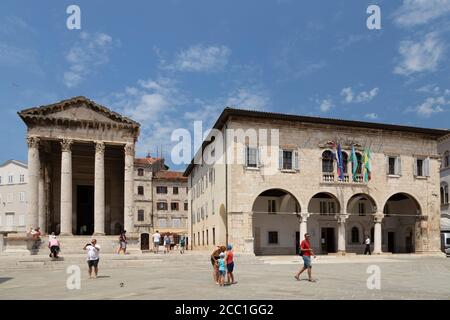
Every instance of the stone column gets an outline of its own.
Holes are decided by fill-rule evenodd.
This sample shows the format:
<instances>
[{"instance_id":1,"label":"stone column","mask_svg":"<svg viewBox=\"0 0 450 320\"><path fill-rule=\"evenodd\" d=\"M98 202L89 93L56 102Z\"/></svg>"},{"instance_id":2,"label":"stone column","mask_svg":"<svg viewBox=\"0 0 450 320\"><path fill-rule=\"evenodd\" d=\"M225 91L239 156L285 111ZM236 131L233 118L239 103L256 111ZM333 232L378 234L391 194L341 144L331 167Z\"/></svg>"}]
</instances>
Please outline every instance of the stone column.
<instances>
[{"instance_id":1,"label":"stone column","mask_svg":"<svg viewBox=\"0 0 450 320\"><path fill-rule=\"evenodd\" d=\"M94 188L95 192L94 205L94 235L105 235L105 175L104 160L105 144L102 142L96 142L95 163L95 184Z\"/></svg>"},{"instance_id":2,"label":"stone column","mask_svg":"<svg viewBox=\"0 0 450 320\"><path fill-rule=\"evenodd\" d=\"M338 220L338 253L343 254L345 254L346 250L346 231L345 224L346 220L348 217L348 215L339 215L337 216Z\"/></svg>"},{"instance_id":3,"label":"stone column","mask_svg":"<svg viewBox=\"0 0 450 320\"><path fill-rule=\"evenodd\" d=\"M374 215L374 246L373 253L376 254L381 254L382 252L382 234L381 223L384 216L384 214L383 213L379 213Z\"/></svg>"},{"instance_id":4,"label":"stone column","mask_svg":"<svg viewBox=\"0 0 450 320\"><path fill-rule=\"evenodd\" d=\"M124 228L129 234L133 233L134 229L134 144L130 143L125 144L125 161L124 184Z\"/></svg>"},{"instance_id":5,"label":"stone column","mask_svg":"<svg viewBox=\"0 0 450 320\"><path fill-rule=\"evenodd\" d=\"M39 226L39 214L38 210L39 206L39 177L40 169L39 146L40 138L31 136L27 138L28 148L28 192L27 215L26 219L27 231L28 231L30 227L35 228Z\"/></svg>"},{"instance_id":6,"label":"stone column","mask_svg":"<svg viewBox=\"0 0 450 320\"><path fill-rule=\"evenodd\" d=\"M39 183L38 187L39 191L39 206L38 210L39 222L40 231L44 234L47 233L46 212L46 198L45 183L44 176L45 172L44 168L41 168L39 176Z\"/></svg>"},{"instance_id":7,"label":"stone column","mask_svg":"<svg viewBox=\"0 0 450 320\"><path fill-rule=\"evenodd\" d=\"M71 148L74 140L69 139L65 139L61 141L62 152L61 161L61 224L61 235L72 235L72 155Z\"/></svg>"},{"instance_id":8,"label":"stone column","mask_svg":"<svg viewBox=\"0 0 450 320\"><path fill-rule=\"evenodd\" d=\"M299 231L300 233L299 237L300 243L304 238L305 233L307 233L307 218L309 217L309 213L308 213L305 212L300 214L300 227Z\"/></svg>"}]
</instances>

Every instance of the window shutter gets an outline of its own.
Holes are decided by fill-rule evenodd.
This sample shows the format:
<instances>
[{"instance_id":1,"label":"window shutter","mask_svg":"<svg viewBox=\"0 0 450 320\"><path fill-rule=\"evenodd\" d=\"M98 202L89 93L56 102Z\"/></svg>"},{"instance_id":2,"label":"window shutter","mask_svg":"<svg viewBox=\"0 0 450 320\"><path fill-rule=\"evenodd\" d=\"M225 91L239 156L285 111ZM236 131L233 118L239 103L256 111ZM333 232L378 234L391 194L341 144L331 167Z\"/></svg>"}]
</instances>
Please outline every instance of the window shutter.
<instances>
[{"instance_id":1,"label":"window shutter","mask_svg":"<svg viewBox=\"0 0 450 320\"><path fill-rule=\"evenodd\" d=\"M396 166L397 166L396 170L396 174L401 176L402 174L401 162L401 158L399 155L396 159Z\"/></svg>"},{"instance_id":2,"label":"window shutter","mask_svg":"<svg viewBox=\"0 0 450 320\"><path fill-rule=\"evenodd\" d=\"M243 156L244 162L244 166L248 166L248 146L244 146L244 151L243 149L244 154Z\"/></svg>"},{"instance_id":3,"label":"window shutter","mask_svg":"<svg viewBox=\"0 0 450 320\"><path fill-rule=\"evenodd\" d=\"M418 172L417 164L417 160L418 159L414 158L413 163L413 172L414 176L417 176Z\"/></svg>"},{"instance_id":4,"label":"window shutter","mask_svg":"<svg viewBox=\"0 0 450 320\"><path fill-rule=\"evenodd\" d=\"M389 161L390 157L388 156L386 156L386 175L389 175L390 174L389 169Z\"/></svg>"},{"instance_id":5,"label":"window shutter","mask_svg":"<svg viewBox=\"0 0 450 320\"><path fill-rule=\"evenodd\" d=\"M424 176L429 177L430 175L430 162L429 158L426 158L424 161Z\"/></svg>"},{"instance_id":6,"label":"window shutter","mask_svg":"<svg viewBox=\"0 0 450 320\"><path fill-rule=\"evenodd\" d=\"M280 170L283 169L283 150L281 149L279 149L279 168Z\"/></svg>"},{"instance_id":7,"label":"window shutter","mask_svg":"<svg viewBox=\"0 0 450 320\"><path fill-rule=\"evenodd\" d=\"M298 151L294 151L294 168L295 170L299 170L299 156Z\"/></svg>"},{"instance_id":8,"label":"window shutter","mask_svg":"<svg viewBox=\"0 0 450 320\"><path fill-rule=\"evenodd\" d=\"M257 149L257 165L258 167L262 167L261 157L261 153L262 149L263 148L259 147Z\"/></svg>"}]
</instances>

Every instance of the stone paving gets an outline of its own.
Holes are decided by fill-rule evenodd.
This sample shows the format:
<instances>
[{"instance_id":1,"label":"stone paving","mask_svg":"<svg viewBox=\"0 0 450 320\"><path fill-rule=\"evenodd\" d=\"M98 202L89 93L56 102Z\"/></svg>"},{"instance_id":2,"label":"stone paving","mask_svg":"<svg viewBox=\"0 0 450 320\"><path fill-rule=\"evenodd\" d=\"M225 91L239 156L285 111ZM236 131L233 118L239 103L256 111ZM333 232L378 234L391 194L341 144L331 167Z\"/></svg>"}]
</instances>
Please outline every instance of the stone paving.
<instances>
[{"instance_id":1,"label":"stone paving","mask_svg":"<svg viewBox=\"0 0 450 320\"><path fill-rule=\"evenodd\" d=\"M368 256L340 257L320 256L314 262L313 275L317 280L316 284L306 281L306 274L302 275L302 281L295 281L294 276L300 265L298 257L293 256L257 258L258 263L250 263L248 259L236 260L235 276L238 283L230 286L219 287L212 281L211 268L207 255L196 256L188 255L173 257L158 256L147 265L124 264L120 266L113 265L106 259L100 261L99 279L88 279L87 266L81 263L81 289L70 290L66 288L67 275L65 268L55 270L46 268L25 270L0 269L0 299L173 299L177 300L196 299L333 299L450 299L450 258L400 255L390 256ZM367 289L367 268L372 265L379 266L381 273L381 289Z\"/></svg>"}]
</instances>

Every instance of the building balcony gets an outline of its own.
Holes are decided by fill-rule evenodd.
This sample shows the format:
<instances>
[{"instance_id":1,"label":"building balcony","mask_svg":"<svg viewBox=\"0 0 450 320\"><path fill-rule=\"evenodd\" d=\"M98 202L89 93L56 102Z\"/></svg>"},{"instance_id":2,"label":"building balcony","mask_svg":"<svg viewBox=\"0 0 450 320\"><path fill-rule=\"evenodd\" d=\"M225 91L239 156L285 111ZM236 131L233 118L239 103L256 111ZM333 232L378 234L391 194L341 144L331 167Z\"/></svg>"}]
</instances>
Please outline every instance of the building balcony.
<instances>
[{"instance_id":1,"label":"building balcony","mask_svg":"<svg viewBox=\"0 0 450 320\"><path fill-rule=\"evenodd\" d=\"M322 183L330 184L365 184L364 180L363 175L359 174L356 175L354 181L349 174L344 174L344 179L342 180L337 174L333 173L323 173L322 176Z\"/></svg>"}]
</instances>

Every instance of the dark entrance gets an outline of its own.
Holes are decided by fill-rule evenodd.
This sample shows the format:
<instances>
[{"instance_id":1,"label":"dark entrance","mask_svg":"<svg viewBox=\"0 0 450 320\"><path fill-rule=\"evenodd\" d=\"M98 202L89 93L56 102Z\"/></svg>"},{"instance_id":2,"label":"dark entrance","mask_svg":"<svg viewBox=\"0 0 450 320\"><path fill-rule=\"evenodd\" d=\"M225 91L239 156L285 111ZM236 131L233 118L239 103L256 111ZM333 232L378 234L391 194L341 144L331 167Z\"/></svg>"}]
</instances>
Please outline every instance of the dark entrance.
<instances>
[{"instance_id":1,"label":"dark entrance","mask_svg":"<svg viewBox=\"0 0 450 320\"><path fill-rule=\"evenodd\" d=\"M92 235L94 231L94 186L77 186L77 235Z\"/></svg>"},{"instance_id":2,"label":"dark entrance","mask_svg":"<svg viewBox=\"0 0 450 320\"><path fill-rule=\"evenodd\" d=\"M300 232L297 231L296 234L296 239L295 250L297 256L300 252Z\"/></svg>"},{"instance_id":3,"label":"dark entrance","mask_svg":"<svg viewBox=\"0 0 450 320\"><path fill-rule=\"evenodd\" d=\"M336 252L335 245L335 229L333 228L322 228L321 231L321 243L322 253L327 254Z\"/></svg>"},{"instance_id":4,"label":"dark entrance","mask_svg":"<svg viewBox=\"0 0 450 320\"><path fill-rule=\"evenodd\" d=\"M146 251L150 250L149 249L149 235L148 233L145 233L141 234L141 250Z\"/></svg>"},{"instance_id":5,"label":"dark entrance","mask_svg":"<svg viewBox=\"0 0 450 320\"><path fill-rule=\"evenodd\" d=\"M388 232L388 252L394 253L395 243L395 235L394 237L395 233L393 232Z\"/></svg>"}]
</instances>

